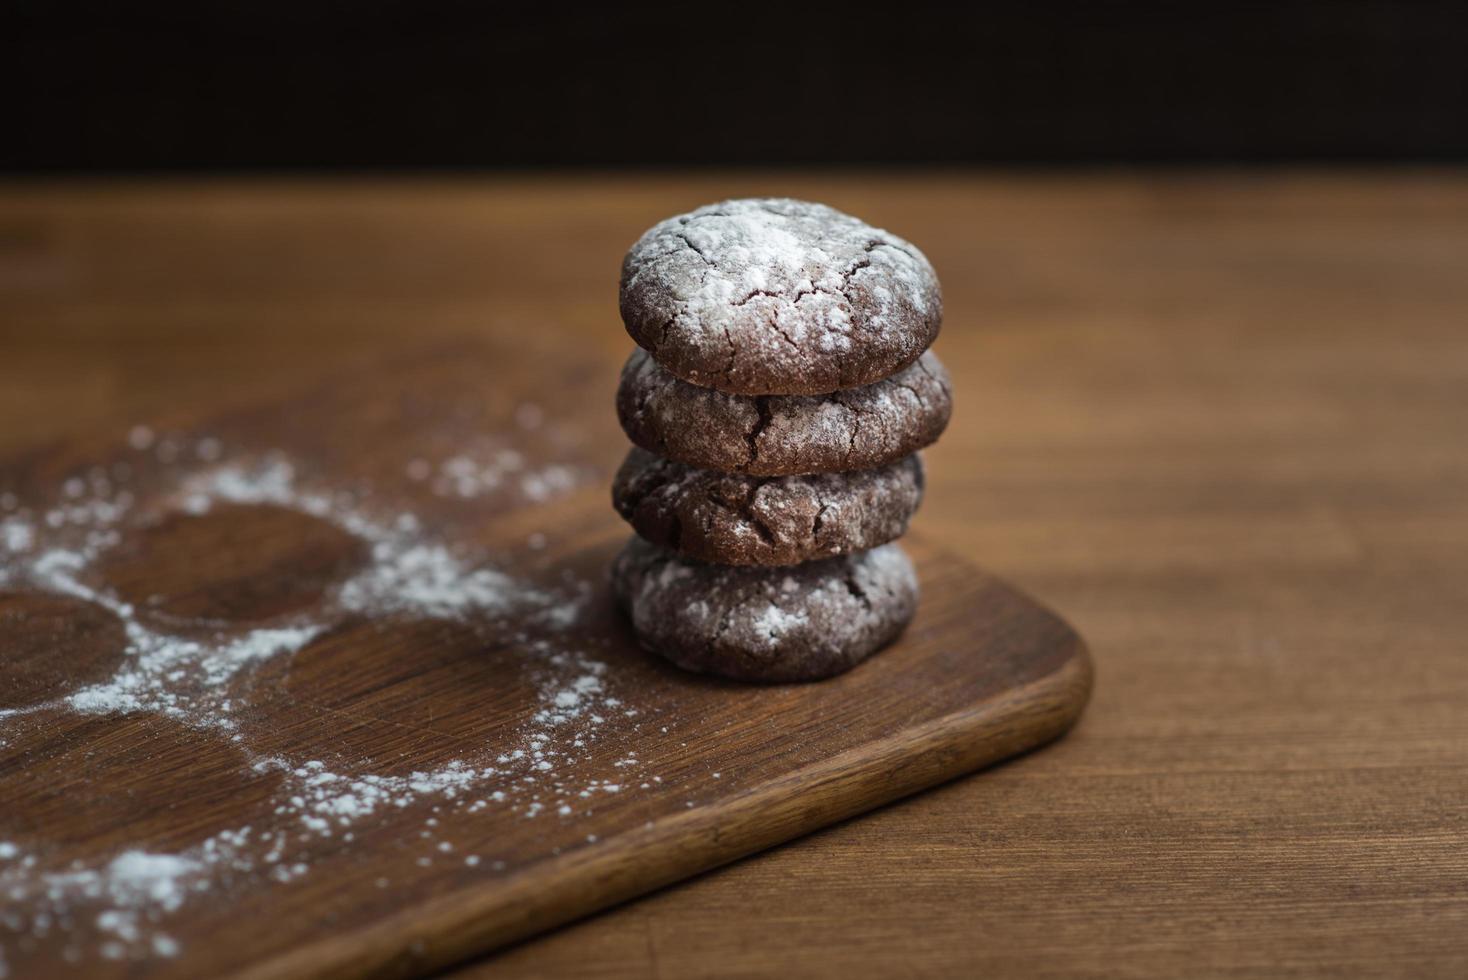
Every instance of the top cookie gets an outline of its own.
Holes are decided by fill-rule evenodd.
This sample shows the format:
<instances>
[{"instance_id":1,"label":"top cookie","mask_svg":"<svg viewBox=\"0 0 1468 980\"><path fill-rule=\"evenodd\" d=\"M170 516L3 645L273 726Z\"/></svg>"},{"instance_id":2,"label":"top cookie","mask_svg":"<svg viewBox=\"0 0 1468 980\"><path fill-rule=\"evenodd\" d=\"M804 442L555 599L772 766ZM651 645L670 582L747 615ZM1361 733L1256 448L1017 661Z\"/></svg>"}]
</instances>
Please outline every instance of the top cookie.
<instances>
[{"instance_id":1,"label":"top cookie","mask_svg":"<svg viewBox=\"0 0 1468 980\"><path fill-rule=\"evenodd\" d=\"M824 205L785 199L742 199L706 206L655 225L631 248L623 264L619 305L627 331L671 373L694 384L744 395L814 395L871 383L893 374L915 360L937 337L941 320L941 297L935 272L919 250L904 240Z\"/></svg>"}]
</instances>

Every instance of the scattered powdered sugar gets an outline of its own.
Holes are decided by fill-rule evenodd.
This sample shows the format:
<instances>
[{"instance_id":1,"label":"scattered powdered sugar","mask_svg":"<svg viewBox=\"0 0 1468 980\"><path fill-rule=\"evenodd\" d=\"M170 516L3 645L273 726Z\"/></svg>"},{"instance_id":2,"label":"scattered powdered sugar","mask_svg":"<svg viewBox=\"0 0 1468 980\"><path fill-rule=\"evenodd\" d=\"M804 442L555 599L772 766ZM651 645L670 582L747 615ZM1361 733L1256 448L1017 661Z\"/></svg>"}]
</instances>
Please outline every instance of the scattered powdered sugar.
<instances>
[{"instance_id":1,"label":"scattered powdered sugar","mask_svg":"<svg viewBox=\"0 0 1468 980\"><path fill-rule=\"evenodd\" d=\"M28 523L13 519L0 522L0 546L12 553L19 553L29 550L34 540L34 530Z\"/></svg>"},{"instance_id":2,"label":"scattered powdered sugar","mask_svg":"<svg viewBox=\"0 0 1468 980\"><path fill-rule=\"evenodd\" d=\"M67 962L82 963L91 952L78 941L89 921L100 941L93 952L104 959L118 960L149 955L172 958L180 950L177 940L159 927L160 922L183 906L189 895L209 892L214 886L213 872L225 857L236 859L249 839L250 829L215 834L198 846L180 854L151 853L140 849L128 850L93 868L76 864L64 871L36 871L36 857L29 855L19 858L19 873L0 864L0 893L13 911L0 916L0 922L19 932L24 926L32 938L44 938L56 930L69 938L62 952ZM20 852L12 848L6 857L16 858ZM28 921L21 918L21 908L29 913Z\"/></svg>"},{"instance_id":3,"label":"scattered powdered sugar","mask_svg":"<svg viewBox=\"0 0 1468 980\"><path fill-rule=\"evenodd\" d=\"M519 404L513 412L514 429L508 432L488 433L460 444L452 454L435 460L421 455L407 461L403 472L411 482L422 484L435 496L469 501L490 497L523 503L537 503L551 500L598 479L600 475L587 466L554 460L535 465L526 441L516 444L515 439L528 440L539 449L576 444L581 440L580 434L548 420L544 408L530 401Z\"/></svg>"},{"instance_id":4,"label":"scattered powdered sugar","mask_svg":"<svg viewBox=\"0 0 1468 980\"><path fill-rule=\"evenodd\" d=\"M200 869L199 862L178 855L154 854L133 850L121 854L107 866L104 880L108 889L119 905L130 906L144 904L156 906L166 911L174 910L182 903L184 895L181 880Z\"/></svg>"},{"instance_id":5,"label":"scattered powdered sugar","mask_svg":"<svg viewBox=\"0 0 1468 980\"><path fill-rule=\"evenodd\" d=\"M513 604L540 597L537 593L527 592L509 576L494 568L469 570L441 544L419 544L398 551L384 544L375 549L376 561L365 573L347 583L340 595L342 606L357 611L396 611L415 610L431 616L450 618L470 610L501 611Z\"/></svg>"},{"instance_id":6,"label":"scattered powdered sugar","mask_svg":"<svg viewBox=\"0 0 1468 980\"><path fill-rule=\"evenodd\" d=\"M241 669L255 662L267 659L278 654L302 649L320 631L316 624L292 627L254 630L237 641L218 647L210 647L197 663L206 685L213 686L221 685Z\"/></svg>"},{"instance_id":7,"label":"scattered powdered sugar","mask_svg":"<svg viewBox=\"0 0 1468 980\"><path fill-rule=\"evenodd\" d=\"M606 666L580 647L574 629L593 587L588 581L563 580L553 587L529 583L492 564L486 555L435 540L412 511L382 511L363 502L371 491L303 485L293 461L281 453L231 457L219 438L187 438L138 426L128 436L127 445L169 468L172 490L161 495L169 509L206 514L219 503L277 505L325 520L367 542L370 559L309 612L261 627L170 634L102 584L93 569L127 530L158 515L141 512L128 483L136 462L122 461L66 478L49 508L27 509L8 491L0 500L0 582L82 599L111 611L124 626L126 655L113 676L49 702L0 713L0 745L5 744L5 724L44 708L93 715L153 712L202 733L223 734L253 770L279 779L271 826L223 828L196 845L168 854L133 848L97 863L47 867L47 843L0 839L0 920L23 949L53 933L64 936L67 960L168 958L180 953L180 940L167 921L195 896L244 878L284 885L312 873L310 842L328 838L350 847L357 824L394 813L503 812L515 819L575 819L603 795L623 792L623 783L576 776L581 764L591 760L607 724L640 714L614 694ZM524 624L512 638L536 695L516 733L438 766L402 775L374 771L369 760L351 765L253 750L231 679L278 657L293 655L348 615L384 616L399 613L444 620L487 618ZM452 475L454 495L473 497L496 479L513 478L526 501L545 500L576 485L583 477L571 466L532 469L503 456L497 476L447 460L422 475ZM456 853L455 842L439 838L439 819L422 820L420 868L445 860L489 873L503 870L505 862ZM635 786L659 783L658 776L634 774L641 766L634 753L615 760ZM545 421L537 406L520 406L516 424L533 429ZM6 944L0 941L0 976L4 976ZM424 468L406 463L410 477Z\"/></svg>"},{"instance_id":8,"label":"scattered powdered sugar","mask_svg":"<svg viewBox=\"0 0 1468 980\"><path fill-rule=\"evenodd\" d=\"M513 448L503 447L476 452L455 454L435 464L421 457L412 459L406 464L404 472L412 481L425 483L436 496L475 499L494 494L515 491L527 502L543 502L560 496L584 484L590 474L583 468L563 463L551 463L538 467L530 467L524 454ZM527 416L534 418L534 412L526 411Z\"/></svg>"},{"instance_id":9,"label":"scattered powdered sugar","mask_svg":"<svg viewBox=\"0 0 1468 980\"><path fill-rule=\"evenodd\" d=\"M580 473L574 468L562 465L550 465L540 470L526 474L521 480L520 486L523 494L531 501L540 502L552 499L561 495L578 485L581 481Z\"/></svg>"},{"instance_id":10,"label":"scattered powdered sugar","mask_svg":"<svg viewBox=\"0 0 1468 980\"><path fill-rule=\"evenodd\" d=\"M151 631L129 618L125 623L134 659L106 683L83 688L66 699L66 704L80 713L109 714L141 710L153 710L199 727L234 728L221 687L231 678L250 664L303 648L321 629L314 625L253 630L234 640L205 644ZM202 684L202 691L185 690L184 680Z\"/></svg>"}]
</instances>

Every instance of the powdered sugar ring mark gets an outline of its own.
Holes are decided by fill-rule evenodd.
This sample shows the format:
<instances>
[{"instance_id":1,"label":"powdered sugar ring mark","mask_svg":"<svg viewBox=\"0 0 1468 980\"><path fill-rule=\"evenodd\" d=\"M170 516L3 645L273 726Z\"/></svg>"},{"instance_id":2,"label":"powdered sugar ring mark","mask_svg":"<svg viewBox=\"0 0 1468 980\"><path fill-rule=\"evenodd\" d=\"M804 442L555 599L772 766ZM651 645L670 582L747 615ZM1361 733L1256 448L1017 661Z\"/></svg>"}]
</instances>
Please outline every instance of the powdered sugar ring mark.
<instances>
[{"instance_id":1,"label":"powdered sugar ring mark","mask_svg":"<svg viewBox=\"0 0 1468 980\"><path fill-rule=\"evenodd\" d=\"M112 611L125 625L128 659L112 678L38 707L62 707L84 714L152 711L196 728L225 732L253 767L283 774L273 828L225 828L201 844L170 855L131 849L104 865L48 872L10 842L0 842L0 893L12 908L0 923L33 936L60 927L79 937L88 925L101 939L94 947L69 942L67 956L118 959L177 955L180 943L164 927L191 894L212 890L223 875L262 875L282 884L311 872L301 846L324 836L351 842L353 825L389 808L400 810L431 800L472 814L495 806L530 820L547 811L570 820L594 794L620 792L621 784L575 780L576 768L593 750L608 719L638 715L609 692L606 665L565 642L592 591L587 581L549 589L532 585L429 537L411 511L382 516L359 506L359 493L299 486L295 467L283 453L229 460L217 438L190 439L137 427L128 444L169 465L209 463L208 469L184 471L165 505L199 515L220 503L272 504L321 518L369 542L372 560L311 612L265 628L228 631L207 639L177 637L139 622L134 608L88 576L94 562L119 541L118 526L135 515L136 501L125 485L131 464L67 479L51 509L32 513L7 493L0 533L0 579L78 598ZM274 657L295 653L348 613L446 618L513 615L529 629L518 637L527 667L536 679L537 702L513 745L496 745L481 759L464 758L400 778L364 770L333 772L318 760L254 754L235 723L239 706L225 691L230 679ZM454 851L451 841L435 841L438 857ZM0 712L0 745L6 718L27 712ZM468 855L462 865L478 867L478 856ZM615 764L640 766L632 756Z\"/></svg>"}]
</instances>

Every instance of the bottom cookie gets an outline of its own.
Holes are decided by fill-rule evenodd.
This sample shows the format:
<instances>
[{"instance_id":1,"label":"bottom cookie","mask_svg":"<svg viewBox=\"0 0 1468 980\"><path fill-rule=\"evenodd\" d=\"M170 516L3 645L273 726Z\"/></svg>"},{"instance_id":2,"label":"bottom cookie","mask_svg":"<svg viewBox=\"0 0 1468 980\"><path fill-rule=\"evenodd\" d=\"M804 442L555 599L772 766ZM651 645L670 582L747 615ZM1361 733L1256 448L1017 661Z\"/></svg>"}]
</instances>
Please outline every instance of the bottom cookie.
<instances>
[{"instance_id":1,"label":"bottom cookie","mask_svg":"<svg viewBox=\"0 0 1468 980\"><path fill-rule=\"evenodd\" d=\"M642 644L685 669L747 681L780 682L815 680L844 672L892 641L914 616L919 587L912 564L898 545L889 544L863 552L786 567L730 567L687 560L634 536L618 555L612 566L612 585Z\"/></svg>"}]
</instances>

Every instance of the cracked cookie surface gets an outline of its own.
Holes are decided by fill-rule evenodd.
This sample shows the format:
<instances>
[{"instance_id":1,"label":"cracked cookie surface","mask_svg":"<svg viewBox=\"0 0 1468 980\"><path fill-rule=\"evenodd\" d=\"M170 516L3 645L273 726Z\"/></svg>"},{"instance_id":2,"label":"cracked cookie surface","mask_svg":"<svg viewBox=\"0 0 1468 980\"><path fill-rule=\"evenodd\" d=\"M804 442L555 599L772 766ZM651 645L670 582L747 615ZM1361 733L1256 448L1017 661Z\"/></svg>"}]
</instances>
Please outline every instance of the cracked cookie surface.
<instances>
[{"instance_id":1,"label":"cracked cookie surface","mask_svg":"<svg viewBox=\"0 0 1468 980\"><path fill-rule=\"evenodd\" d=\"M772 198L724 201L663 221L645 233L626 255L621 273L620 308L628 333L672 374L693 384L744 395L814 395L869 384L893 374L914 361L936 339L943 307L936 274L923 254L907 241L822 204Z\"/></svg>"},{"instance_id":2,"label":"cracked cookie surface","mask_svg":"<svg viewBox=\"0 0 1468 980\"><path fill-rule=\"evenodd\" d=\"M777 477L754 477L697 469L632 448L618 472L613 485L613 505L642 538L690 558L727 565L787 565L873 548L903 535L923 496L923 470L919 457L911 456L885 467L848 473Z\"/></svg>"},{"instance_id":3,"label":"cracked cookie surface","mask_svg":"<svg viewBox=\"0 0 1468 980\"><path fill-rule=\"evenodd\" d=\"M936 442L949 421L952 406L950 378L931 351L891 378L822 396L741 396L693 385L674 377L641 348L633 351L623 369L617 396L618 419L629 438L643 449L692 466L732 473L766 476L843 472L883 466Z\"/></svg>"},{"instance_id":4,"label":"cracked cookie surface","mask_svg":"<svg viewBox=\"0 0 1468 980\"><path fill-rule=\"evenodd\" d=\"M868 551L787 568L734 568L690 561L635 537L619 553L612 570L613 589L643 645L685 669L748 681L780 682L814 680L846 671L893 640L914 616L919 586L912 564L898 545L890 544Z\"/></svg>"}]
</instances>

